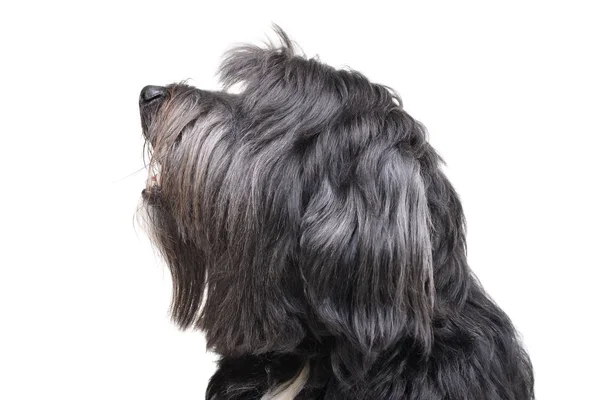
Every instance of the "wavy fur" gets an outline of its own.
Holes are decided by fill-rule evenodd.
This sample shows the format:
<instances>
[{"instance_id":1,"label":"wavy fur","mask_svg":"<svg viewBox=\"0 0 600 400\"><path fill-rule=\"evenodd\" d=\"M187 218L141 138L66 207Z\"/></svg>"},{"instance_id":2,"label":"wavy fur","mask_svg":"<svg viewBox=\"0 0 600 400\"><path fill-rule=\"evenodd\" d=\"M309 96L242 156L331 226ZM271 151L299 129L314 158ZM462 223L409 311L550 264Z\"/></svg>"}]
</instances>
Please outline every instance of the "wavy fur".
<instances>
[{"instance_id":1,"label":"wavy fur","mask_svg":"<svg viewBox=\"0 0 600 400\"><path fill-rule=\"evenodd\" d=\"M534 399L532 366L507 315L488 297L467 265L464 216L458 196L440 168L442 161L427 141L424 127L404 111L399 97L388 87L372 83L356 71L335 69L315 60L298 55L286 34L277 28L282 43L265 47L240 46L227 53L219 72L225 91L212 93L181 84L170 85L163 100L141 108L144 132L152 148L151 165L160 169L160 185L148 185L143 196L152 238L171 269L174 285L173 320L183 328L196 327L206 334L208 346L223 357L208 387L206 399L223 400L259 399L287 382L305 382L295 399L518 400ZM226 90L235 84L243 88L237 95Z\"/></svg>"}]
</instances>

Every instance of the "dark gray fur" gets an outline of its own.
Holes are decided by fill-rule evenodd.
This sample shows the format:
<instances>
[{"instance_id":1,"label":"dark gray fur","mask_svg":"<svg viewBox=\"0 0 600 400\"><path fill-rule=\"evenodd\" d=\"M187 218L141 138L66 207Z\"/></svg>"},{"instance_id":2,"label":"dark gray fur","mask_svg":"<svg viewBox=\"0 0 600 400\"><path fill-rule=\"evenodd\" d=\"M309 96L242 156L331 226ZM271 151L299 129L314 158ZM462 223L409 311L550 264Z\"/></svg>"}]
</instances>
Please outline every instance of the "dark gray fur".
<instances>
[{"instance_id":1,"label":"dark gray fur","mask_svg":"<svg viewBox=\"0 0 600 400\"><path fill-rule=\"evenodd\" d=\"M370 82L357 71L339 70L298 55L284 32L277 29L282 45L237 47L228 53L219 72L225 91L210 92L182 84L169 85L162 97L141 105L142 124L151 149L151 167L161 166L160 185L148 185L143 194L150 233L172 271L174 287L173 320L183 328L200 328L206 335L209 348L223 356L207 390L207 399L260 399L263 394L295 376L305 364L311 368L306 386L295 399L524 400L534 399L532 366L508 317L483 290L467 265L464 218L459 198L440 168L442 160L427 141L424 127L404 111L399 97L390 88ZM226 90L235 84L243 85L239 95Z\"/></svg>"}]
</instances>

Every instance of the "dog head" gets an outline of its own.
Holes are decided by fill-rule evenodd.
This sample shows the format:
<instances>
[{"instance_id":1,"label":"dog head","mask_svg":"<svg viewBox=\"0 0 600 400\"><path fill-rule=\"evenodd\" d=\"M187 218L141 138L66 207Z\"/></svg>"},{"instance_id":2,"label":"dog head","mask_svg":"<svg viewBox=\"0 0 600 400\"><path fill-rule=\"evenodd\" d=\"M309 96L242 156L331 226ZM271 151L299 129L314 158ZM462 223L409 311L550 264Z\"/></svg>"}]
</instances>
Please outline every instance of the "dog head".
<instances>
[{"instance_id":1,"label":"dog head","mask_svg":"<svg viewBox=\"0 0 600 400\"><path fill-rule=\"evenodd\" d=\"M281 45L268 47L242 46L229 51L219 71L224 91L206 91L183 84L144 87L140 99L143 132L151 149L150 174L143 195L151 236L171 269L174 287L172 317L182 328L195 327L206 332L208 346L225 355L292 350L307 337L332 340L375 354L394 344L399 337L408 337L425 353L430 346L434 293L432 257L432 224L427 195L428 178L438 159L426 140L424 129L403 110L399 97L386 86L374 84L355 71L334 69L318 61L298 56L287 36L280 30ZM228 92L232 85L241 85L239 93Z\"/></svg>"}]
</instances>

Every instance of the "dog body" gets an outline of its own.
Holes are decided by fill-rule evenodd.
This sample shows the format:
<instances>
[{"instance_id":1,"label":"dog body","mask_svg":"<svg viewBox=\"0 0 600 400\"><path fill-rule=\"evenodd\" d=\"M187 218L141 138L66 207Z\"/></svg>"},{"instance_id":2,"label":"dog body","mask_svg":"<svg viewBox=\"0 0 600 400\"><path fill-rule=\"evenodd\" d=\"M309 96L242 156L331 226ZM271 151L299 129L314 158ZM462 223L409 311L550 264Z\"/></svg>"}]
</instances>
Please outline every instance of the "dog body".
<instances>
[{"instance_id":1,"label":"dog body","mask_svg":"<svg viewBox=\"0 0 600 400\"><path fill-rule=\"evenodd\" d=\"M386 86L374 84L355 71L337 70L314 60L298 56L286 34L278 30L282 45L269 47L241 46L228 53L219 71L225 90L211 93L182 84L144 88L140 100L143 131L151 148L151 171L143 197L150 235L171 269L174 287L172 313L174 321L182 328L196 327L206 333L208 347L222 356L207 388L207 400L284 399L533 400L533 371L509 318L487 295L467 266L464 217L459 198L441 170L442 160L427 141L424 128L404 111L399 97ZM239 83L243 89L237 94L226 90Z\"/></svg>"}]
</instances>

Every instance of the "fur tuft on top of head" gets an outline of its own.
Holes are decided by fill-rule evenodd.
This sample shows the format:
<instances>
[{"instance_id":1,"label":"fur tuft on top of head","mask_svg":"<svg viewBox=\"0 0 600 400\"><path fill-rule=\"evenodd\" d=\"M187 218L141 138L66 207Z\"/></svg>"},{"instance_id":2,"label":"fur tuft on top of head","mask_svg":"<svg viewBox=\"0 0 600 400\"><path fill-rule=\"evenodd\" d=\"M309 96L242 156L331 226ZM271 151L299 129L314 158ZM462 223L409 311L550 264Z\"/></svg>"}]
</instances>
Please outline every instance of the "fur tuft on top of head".
<instances>
[{"instance_id":1,"label":"fur tuft on top of head","mask_svg":"<svg viewBox=\"0 0 600 400\"><path fill-rule=\"evenodd\" d=\"M248 44L239 45L225 53L218 74L225 91L238 83L254 80L271 72L270 67L281 63L281 60L288 60L298 55L297 48L285 32L275 24L273 28L280 43L267 42L265 47Z\"/></svg>"},{"instance_id":2,"label":"fur tuft on top of head","mask_svg":"<svg viewBox=\"0 0 600 400\"><path fill-rule=\"evenodd\" d=\"M170 267L174 284L173 319L183 328L194 327L206 332L208 346L224 357L208 388L209 399L239 399L265 394L284 382L306 382L296 399L529 399L533 396L531 367L509 319L487 296L467 267L464 217L458 196L440 169L441 159L427 141L425 128L405 111L398 95L386 86L373 83L357 71L337 69L297 54L289 37L277 26L280 44L263 47L244 45L227 52L219 72L224 91L211 92L180 84L168 85L159 97L145 96L141 106L143 131L152 149L150 165L160 172L150 179L143 196L152 238ZM242 91L230 94L226 89L239 84Z\"/></svg>"}]
</instances>

